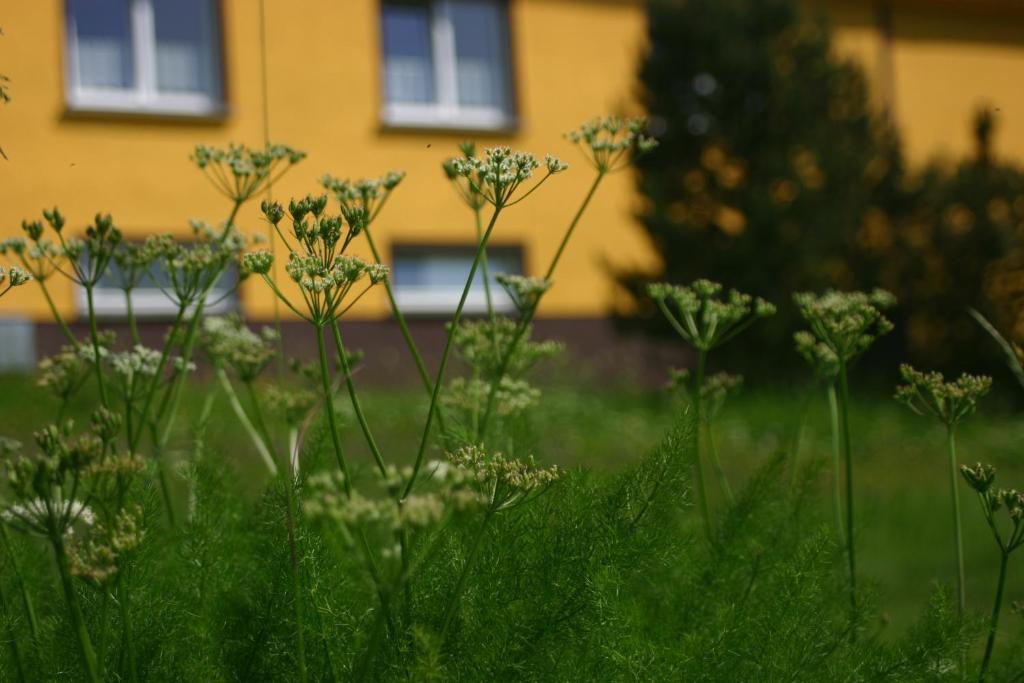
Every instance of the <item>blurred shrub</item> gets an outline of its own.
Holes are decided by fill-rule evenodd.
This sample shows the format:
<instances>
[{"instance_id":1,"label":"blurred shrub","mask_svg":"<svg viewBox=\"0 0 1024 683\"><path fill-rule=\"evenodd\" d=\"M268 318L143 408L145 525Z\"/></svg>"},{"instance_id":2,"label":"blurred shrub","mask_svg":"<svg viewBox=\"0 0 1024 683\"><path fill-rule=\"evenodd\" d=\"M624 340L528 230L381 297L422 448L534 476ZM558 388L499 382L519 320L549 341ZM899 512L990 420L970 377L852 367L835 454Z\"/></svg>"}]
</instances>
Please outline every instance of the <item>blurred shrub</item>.
<instances>
[{"instance_id":1,"label":"blurred shrub","mask_svg":"<svg viewBox=\"0 0 1024 683\"><path fill-rule=\"evenodd\" d=\"M655 0L649 6L649 50L640 67L641 94L661 147L639 161L640 222L663 259L662 273L619 273L633 303L619 315L650 330L662 329L642 288L653 279L684 283L706 276L779 303L781 313L761 329L762 349L773 354L773 368L785 368L797 319L790 296L801 289L888 287L900 300L897 332L880 352L907 357L914 362L948 368L988 366L997 358L965 312L968 306L980 307L1024 336L1024 319L1016 314L1024 297L1024 255L1016 236L1024 227L1024 177L1018 168L996 163L989 149L994 122L987 113L977 120L978 152L958 165L935 163L916 173L906 171L895 133L872 107L862 68L835 55L826 18L812 15L797 0ZM724 349L726 361L741 366L762 363L744 348Z\"/></svg>"}]
</instances>

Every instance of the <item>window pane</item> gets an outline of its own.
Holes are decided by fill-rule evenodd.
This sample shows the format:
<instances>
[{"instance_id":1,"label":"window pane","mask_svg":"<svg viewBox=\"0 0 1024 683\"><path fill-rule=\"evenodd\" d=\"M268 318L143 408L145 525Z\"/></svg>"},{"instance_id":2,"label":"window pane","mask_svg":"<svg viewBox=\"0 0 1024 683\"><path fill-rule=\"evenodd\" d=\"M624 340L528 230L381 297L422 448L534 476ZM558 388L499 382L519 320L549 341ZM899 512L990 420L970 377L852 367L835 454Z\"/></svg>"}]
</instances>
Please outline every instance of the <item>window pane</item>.
<instances>
[{"instance_id":1,"label":"window pane","mask_svg":"<svg viewBox=\"0 0 1024 683\"><path fill-rule=\"evenodd\" d=\"M418 247L396 246L394 253L394 265L393 280L396 287L431 287L452 288L459 291L464 287L475 255L475 247ZM488 249L488 270L494 287L498 287L494 279L499 273L518 274L522 272L521 251L514 247L493 247ZM483 282L482 269L478 267L474 282L473 290L482 289Z\"/></svg>"},{"instance_id":2,"label":"window pane","mask_svg":"<svg viewBox=\"0 0 1024 683\"><path fill-rule=\"evenodd\" d=\"M70 0L69 7L74 23L79 86L95 88L131 88L134 82L128 0Z\"/></svg>"},{"instance_id":3,"label":"window pane","mask_svg":"<svg viewBox=\"0 0 1024 683\"><path fill-rule=\"evenodd\" d=\"M452 19L455 37L458 101L460 105L493 107L508 110L508 74L506 21L507 15L504 4L493 0L454 0L451 5Z\"/></svg>"},{"instance_id":4,"label":"window pane","mask_svg":"<svg viewBox=\"0 0 1024 683\"><path fill-rule=\"evenodd\" d=\"M385 95L388 103L432 103L436 100L433 67L429 9L425 4L413 3L385 2L382 9L383 44L385 67Z\"/></svg>"},{"instance_id":5,"label":"window pane","mask_svg":"<svg viewBox=\"0 0 1024 683\"><path fill-rule=\"evenodd\" d=\"M215 61L216 49L215 12L210 0L153 0L156 41L156 57L157 87L159 91L215 94L216 74Z\"/></svg>"}]
</instances>

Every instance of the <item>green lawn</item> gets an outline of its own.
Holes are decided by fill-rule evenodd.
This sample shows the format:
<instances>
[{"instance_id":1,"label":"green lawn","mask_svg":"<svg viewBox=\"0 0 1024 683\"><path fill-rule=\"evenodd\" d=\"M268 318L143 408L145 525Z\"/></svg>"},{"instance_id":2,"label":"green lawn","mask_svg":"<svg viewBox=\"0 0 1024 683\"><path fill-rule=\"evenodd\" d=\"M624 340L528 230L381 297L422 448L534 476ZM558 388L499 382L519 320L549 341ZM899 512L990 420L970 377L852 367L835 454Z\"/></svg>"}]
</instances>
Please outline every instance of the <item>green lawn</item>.
<instances>
[{"instance_id":1,"label":"green lawn","mask_svg":"<svg viewBox=\"0 0 1024 683\"><path fill-rule=\"evenodd\" d=\"M874 585L884 614L893 632L901 632L920 613L935 582L953 582L950 497L944 434L936 423L916 416L886 395L857 399L851 413L855 453L858 544L862 579ZM545 391L542 410L534 417L535 452L539 459L567 466L614 468L637 458L655 445L679 408L665 393L552 387ZM793 392L750 389L727 404L714 429L727 474L737 490L755 468L792 442L804 396L802 388ZM996 465L1002 487L1024 487L1024 420L1004 408L966 421L959 438L961 463L986 462ZM418 391L365 391L363 401L383 451L399 461L412 458L427 403ZM996 550L972 492L962 484L968 605L980 615L990 609L995 584ZM0 434L31 443L31 432L53 413L56 402L25 378L1 378L0 383ZM832 525L829 433L824 391L813 397L806 418L799 454L802 463L822 462L818 501L822 525ZM207 433L207 453L233 459L243 474L254 458L222 395L217 397ZM1008 585L1009 600L1024 600L1024 557L1013 557ZM364 464L369 459L353 421L347 419L345 432L348 449ZM195 386L184 405L191 417L197 414L212 386ZM183 431L175 440L178 457L187 456L194 447L194 434ZM1024 619L1007 611L1003 623L1007 630L1024 628Z\"/></svg>"}]
</instances>

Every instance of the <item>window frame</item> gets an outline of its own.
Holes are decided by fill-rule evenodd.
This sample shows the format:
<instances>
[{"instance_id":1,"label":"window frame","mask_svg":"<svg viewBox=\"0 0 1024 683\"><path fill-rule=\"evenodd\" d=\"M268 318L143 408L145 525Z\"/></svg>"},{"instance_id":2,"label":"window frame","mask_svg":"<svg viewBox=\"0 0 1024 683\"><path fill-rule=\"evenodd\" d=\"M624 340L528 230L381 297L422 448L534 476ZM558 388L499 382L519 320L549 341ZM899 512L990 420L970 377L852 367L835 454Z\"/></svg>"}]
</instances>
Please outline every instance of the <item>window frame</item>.
<instances>
[{"instance_id":1,"label":"window frame","mask_svg":"<svg viewBox=\"0 0 1024 683\"><path fill-rule=\"evenodd\" d=\"M157 86L156 41L155 11L151 0L128 0L129 43L131 51L134 85L130 88L100 88L81 85L76 19L70 0L64 0L66 103L71 112L142 114L203 118L219 117L225 113L224 61L223 46L223 19L220 0L209 0L211 19L214 23L207 48L215 62L211 69L211 91L207 93L190 93L160 92Z\"/></svg>"},{"instance_id":2,"label":"window frame","mask_svg":"<svg viewBox=\"0 0 1024 683\"><path fill-rule=\"evenodd\" d=\"M471 242L452 242L434 243L412 242L397 242L390 245L390 263L392 271L392 289L397 307L405 315L428 317L450 316L454 313L465 284L420 286L399 284L393 276L397 273L397 261L401 252L419 252L423 254L465 251L470 254L470 264L478 244ZM496 243L488 245L489 256L488 271L492 279L498 273L494 270L490 256L495 251L507 251L515 254L519 262L519 274L526 274L526 249L523 243ZM483 286L474 284L467 297L463 311L463 315L479 315L487 313L486 293ZM501 286L492 281L491 288L492 300L495 313L507 314L515 311L514 303ZM476 276L481 276L480 266ZM463 276L469 276L467 271Z\"/></svg>"},{"instance_id":3,"label":"window frame","mask_svg":"<svg viewBox=\"0 0 1024 683\"><path fill-rule=\"evenodd\" d=\"M512 52L510 4L505 0L494 0L503 19L505 85L507 102L507 108L463 105L458 103L457 62L454 25L451 0L425 0L430 22L431 58L435 87L435 103L393 103L388 101L387 88L387 55L385 51L383 11L389 0L381 0L378 13L381 63L380 71L381 115L384 125L400 128L432 128L462 130L503 131L514 128L517 124L517 104Z\"/></svg>"}]
</instances>

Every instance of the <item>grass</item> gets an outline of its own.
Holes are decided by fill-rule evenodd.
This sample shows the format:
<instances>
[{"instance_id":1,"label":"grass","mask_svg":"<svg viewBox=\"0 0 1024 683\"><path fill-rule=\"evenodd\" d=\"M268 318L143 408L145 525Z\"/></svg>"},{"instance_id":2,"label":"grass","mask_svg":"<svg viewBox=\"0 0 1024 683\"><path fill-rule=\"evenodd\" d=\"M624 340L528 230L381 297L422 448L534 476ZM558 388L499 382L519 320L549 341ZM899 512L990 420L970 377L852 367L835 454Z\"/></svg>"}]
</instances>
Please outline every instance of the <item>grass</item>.
<instances>
[{"instance_id":1,"label":"grass","mask_svg":"<svg viewBox=\"0 0 1024 683\"><path fill-rule=\"evenodd\" d=\"M917 618L937 583L951 586L955 578L948 514L948 476L944 459L944 432L936 422L914 415L886 395L855 398L851 413L857 471L858 536L862 545L862 578L874 587L887 633L903 634ZM545 389L543 410L532 416L533 450L543 461L565 466L614 471L636 461L656 446L681 406L664 392L617 388L596 389L561 385ZM806 389L749 390L732 399L714 425L727 477L741 490L751 475L792 441ZM989 462L996 466L1005 485L1024 485L1024 462L1019 449L1024 440L1024 419L1006 409L984 411L961 426L959 452L962 463ZM363 404L376 429L382 452L409 463L414 454L403 452L418 434L428 401L419 392L403 390L375 391L362 389ZM972 491L963 486L967 605L978 616L990 609L999 559ZM52 413L49 397L21 377L0 377L0 413L6 416L5 434L29 443L32 432ZM245 434L231 416L225 400L219 396L211 422L219 427L206 433L208 452L231 460L252 494L259 490L263 476L247 444ZM803 463L825 462L830 446L824 390L814 396L804 424L799 455ZM345 449L352 454L357 469L367 475L372 462L347 403L339 400ZM819 477L818 518L830 519L829 469L823 467ZM189 412L197 413L209 386L196 385L184 403ZM1024 619L1008 613L1003 622L1005 632L1024 632ZM1008 601L1024 600L1024 586L1010 575ZM188 434L176 438L177 448L189 449ZM195 424L191 414L182 424ZM715 500L719 512L723 502Z\"/></svg>"}]
</instances>

